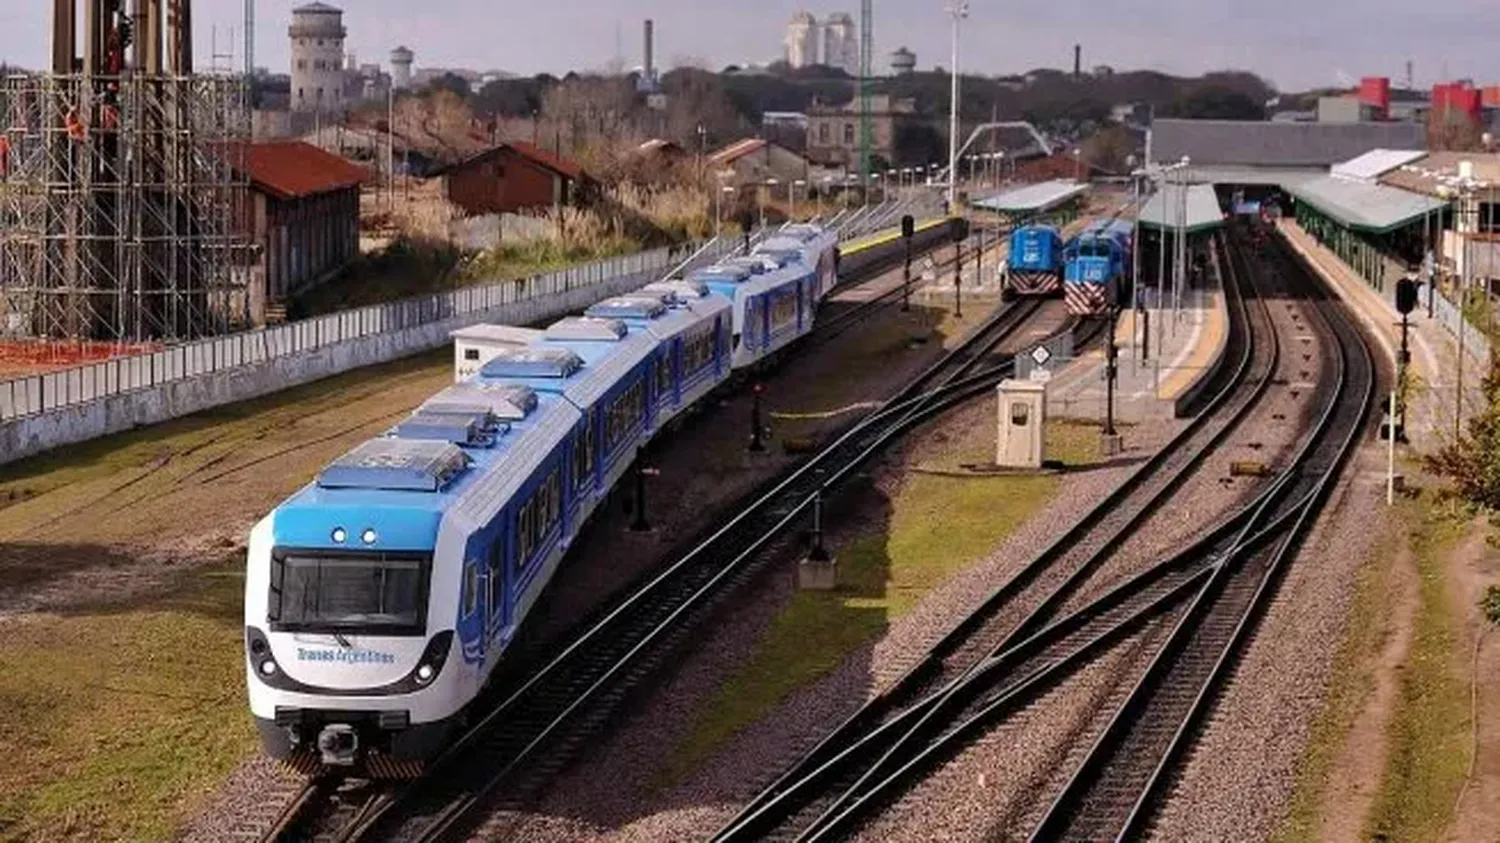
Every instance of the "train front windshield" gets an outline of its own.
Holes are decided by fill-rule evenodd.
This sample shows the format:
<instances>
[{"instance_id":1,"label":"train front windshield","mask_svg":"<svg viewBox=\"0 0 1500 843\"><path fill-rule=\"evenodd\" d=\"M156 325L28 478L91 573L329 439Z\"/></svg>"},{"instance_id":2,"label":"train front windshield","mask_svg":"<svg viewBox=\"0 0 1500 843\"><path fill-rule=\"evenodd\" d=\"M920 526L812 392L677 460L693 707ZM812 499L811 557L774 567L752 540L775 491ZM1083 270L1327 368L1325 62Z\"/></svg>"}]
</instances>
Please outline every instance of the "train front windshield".
<instances>
[{"instance_id":1,"label":"train front windshield","mask_svg":"<svg viewBox=\"0 0 1500 843\"><path fill-rule=\"evenodd\" d=\"M276 557L272 565L268 612L273 631L320 633L352 633L393 635L424 635L430 557L404 554L338 554L291 552Z\"/></svg>"}]
</instances>

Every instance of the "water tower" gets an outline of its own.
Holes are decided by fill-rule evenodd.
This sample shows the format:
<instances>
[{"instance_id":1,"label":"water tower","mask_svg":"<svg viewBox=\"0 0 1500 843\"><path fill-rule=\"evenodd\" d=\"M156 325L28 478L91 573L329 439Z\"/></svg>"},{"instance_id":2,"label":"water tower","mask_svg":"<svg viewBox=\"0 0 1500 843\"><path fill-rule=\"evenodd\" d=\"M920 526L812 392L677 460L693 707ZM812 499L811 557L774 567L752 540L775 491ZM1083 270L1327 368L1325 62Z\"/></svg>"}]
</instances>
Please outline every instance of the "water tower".
<instances>
[{"instance_id":1,"label":"water tower","mask_svg":"<svg viewBox=\"0 0 1500 843\"><path fill-rule=\"evenodd\" d=\"M903 46L892 53L890 62L893 75L907 75L913 73L916 65L916 57L914 53Z\"/></svg>"},{"instance_id":2,"label":"water tower","mask_svg":"<svg viewBox=\"0 0 1500 843\"><path fill-rule=\"evenodd\" d=\"M408 90L411 85L411 72L415 54L405 46L399 46L390 52L392 83L395 90Z\"/></svg>"},{"instance_id":3,"label":"water tower","mask_svg":"<svg viewBox=\"0 0 1500 843\"><path fill-rule=\"evenodd\" d=\"M292 58L291 85L291 103L293 111L339 111L345 106L344 40L346 36L341 10L321 2L315 2L293 9L293 22L289 28Z\"/></svg>"}]
</instances>

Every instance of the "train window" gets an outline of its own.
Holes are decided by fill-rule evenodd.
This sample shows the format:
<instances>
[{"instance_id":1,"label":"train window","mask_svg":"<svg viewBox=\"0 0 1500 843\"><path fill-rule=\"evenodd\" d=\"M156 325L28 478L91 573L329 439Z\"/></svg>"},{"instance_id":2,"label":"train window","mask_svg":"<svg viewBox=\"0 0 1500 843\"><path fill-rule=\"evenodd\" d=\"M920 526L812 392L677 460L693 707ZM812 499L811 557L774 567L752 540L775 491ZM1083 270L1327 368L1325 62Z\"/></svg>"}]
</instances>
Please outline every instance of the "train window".
<instances>
[{"instance_id":1,"label":"train window","mask_svg":"<svg viewBox=\"0 0 1500 843\"><path fill-rule=\"evenodd\" d=\"M296 552L274 557L267 613L274 631L374 630L391 635L420 634L424 631L429 557L419 554L324 554L316 552Z\"/></svg>"},{"instance_id":2,"label":"train window","mask_svg":"<svg viewBox=\"0 0 1500 843\"><path fill-rule=\"evenodd\" d=\"M785 292L776 298L771 304L770 316L771 320L771 328L773 332L795 323L797 319L799 304L797 291L793 289Z\"/></svg>"},{"instance_id":3,"label":"train window","mask_svg":"<svg viewBox=\"0 0 1500 843\"><path fill-rule=\"evenodd\" d=\"M656 391L658 397L669 394L673 391L671 367L671 359L669 354L663 353L657 357L654 363Z\"/></svg>"},{"instance_id":4,"label":"train window","mask_svg":"<svg viewBox=\"0 0 1500 843\"><path fill-rule=\"evenodd\" d=\"M1029 404L1022 402L1012 402L1010 410L1011 422L1014 426L1024 426L1028 424L1029 418Z\"/></svg>"},{"instance_id":5,"label":"train window","mask_svg":"<svg viewBox=\"0 0 1500 843\"><path fill-rule=\"evenodd\" d=\"M689 338L684 342L683 361L683 373L684 381L690 375L697 373L712 363L715 353L716 329L710 329L699 333Z\"/></svg>"},{"instance_id":6,"label":"train window","mask_svg":"<svg viewBox=\"0 0 1500 843\"><path fill-rule=\"evenodd\" d=\"M517 551L515 562L516 569L521 570L531 563L533 555L539 551L545 539L560 522L561 510L561 483L559 469L553 468L546 478L533 492L531 496L518 510L516 527Z\"/></svg>"},{"instance_id":7,"label":"train window","mask_svg":"<svg viewBox=\"0 0 1500 843\"><path fill-rule=\"evenodd\" d=\"M622 441L638 427L645 413L644 383L638 380L615 398L606 411L604 438L604 450L612 453Z\"/></svg>"}]
</instances>

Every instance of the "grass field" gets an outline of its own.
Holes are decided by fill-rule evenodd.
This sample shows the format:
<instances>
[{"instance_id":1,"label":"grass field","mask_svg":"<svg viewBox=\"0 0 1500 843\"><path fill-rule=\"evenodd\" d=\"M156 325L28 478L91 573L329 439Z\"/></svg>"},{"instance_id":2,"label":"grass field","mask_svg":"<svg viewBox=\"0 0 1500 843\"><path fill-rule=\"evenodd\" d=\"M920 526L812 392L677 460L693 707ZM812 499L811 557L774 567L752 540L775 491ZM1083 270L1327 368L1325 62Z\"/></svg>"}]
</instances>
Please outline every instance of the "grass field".
<instances>
[{"instance_id":1,"label":"grass field","mask_svg":"<svg viewBox=\"0 0 1500 843\"><path fill-rule=\"evenodd\" d=\"M254 748L241 671L243 559L232 547L199 540L200 533L228 530L237 535L339 452L382 428L386 417L415 404L450 380L451 353L443 351L371 367L273 395L54 451L0 468L0 596L47 588L59 593L61 603L50 610L0 617L0 737L7 763L0 767L0 840L161 840L170 835ZM171 566L144 562L169 553Z\"/></svg>"},{"instance_id":2,"label":"grass field","mask_svg":"<svg viewBox=\"0 0 1500 843\"><path fill-rule=\"evenodd\" d=\"M666 776L677 779L723 747L739 730L761 718L792 693L818 680L860 647L878 638L926 595L993 551L1011 532L1038 512L1055 493L1061 482L1056 475L1020 477L953 477L908 473L889 505L888 521L882 531L860 537L837 551L840 587L832 592L798 591L772 623L757 647L701 713L689 737L675 749ZM1054 422L1047 430L1049 456L1075 466L1093 461L1097 428ZM933 468L957 468L960 464L984 462L993 457L990 431L980 426L966 433Z\"/></svg>"},{"instance_id":3,"label":"grass field","mask_svg":"<svg viewBox=\"0 0 1500 843\"><path fill-rule=\"evenodd\" d=\"M180 822L254 748L254 729L244 711L243 663L222 656L238 651L241 632L242 562L236 559L182 576L172 592L126 606L56 615L29 615L0 624L0 745L5 746L5 763L0 766L0 840L167 840Z\"/></svg>"},{"instance_id":4,"label":"grass field","mask_svg":"<svg viewBox=\"0 0 1500 843\"><path fill-rule=\"evenodd\" d=\"M1387 541L1381 543L1379 555L1360 571L1356 583L1354 600L1345 634L1335 655L1323 708L1313 720L1306 747L1298 764L1296 785L1291 798L1289 811L1272 836L1271 843L1316 843L1320 838L1320 820L1331 776L1348 734L1374 685L1369 673L1387 634L1381 619L1390 611L1390 584L1397 554L1393 543L1404 540L1404 523L1395 522L1387 526Z\"/></svg>"},{"instance_id":5,"label":"grass field","mask_svg":"<svg viewBox=\"0 0 1500 843\"><path fill-rule=\"evenodd\" d=\"M1398 700L1388 734L1390 749L1380 792L1376 800L1363 838L1395 841L1439 839L1452 820L1455 799L1466 774L1470 725L1467 688L1454 661L1454 645L1461 623L1461 607L1454 606L1447 590L1443 561L1462 535L1467 518L1425 498L1401 506L1420 576L1420 597L1410 655L1401 676Z\"/></svg>"}]
</instances>

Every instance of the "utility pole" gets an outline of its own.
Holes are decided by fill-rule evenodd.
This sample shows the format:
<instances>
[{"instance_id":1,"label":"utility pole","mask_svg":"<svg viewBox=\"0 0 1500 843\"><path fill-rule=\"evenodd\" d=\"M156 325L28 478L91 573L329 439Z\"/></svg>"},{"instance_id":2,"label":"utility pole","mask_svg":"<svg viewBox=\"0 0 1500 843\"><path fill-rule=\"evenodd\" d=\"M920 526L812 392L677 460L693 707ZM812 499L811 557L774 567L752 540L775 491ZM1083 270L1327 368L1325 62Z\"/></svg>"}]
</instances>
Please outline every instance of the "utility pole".
<instances>
[{"instance_id":1,"label":"utility pole","mask_svg":"<svg viewBox=\"0 0 1500 843\"><path fill-rule=\"evenodd\" d=\"M950 126L947 202L950 215L957 212L956 190L959 117L960 80L959 75L959 44L961 20L968 16L968 0L952 0L947 9L952 18L952 47Z\"/></svg>"}]
</instances>

